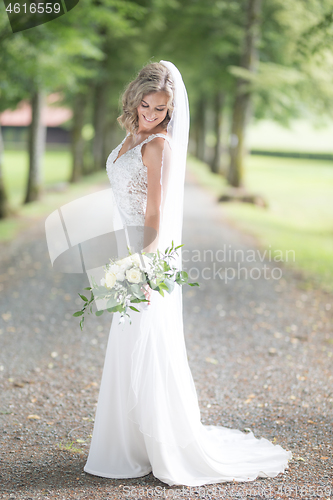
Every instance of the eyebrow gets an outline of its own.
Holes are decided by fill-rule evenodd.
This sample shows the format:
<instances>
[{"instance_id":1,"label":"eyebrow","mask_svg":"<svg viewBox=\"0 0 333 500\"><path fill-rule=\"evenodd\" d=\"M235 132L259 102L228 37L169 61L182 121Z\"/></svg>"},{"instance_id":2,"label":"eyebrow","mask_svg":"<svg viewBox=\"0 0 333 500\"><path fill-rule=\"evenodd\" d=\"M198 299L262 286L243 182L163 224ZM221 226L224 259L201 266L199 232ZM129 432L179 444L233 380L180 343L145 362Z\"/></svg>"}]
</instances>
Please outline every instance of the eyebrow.
<instances>
[{"instance_id":1,"label":"eyebrow","mask_svg":"<svg viewBox=\"0 0 333 500\"><path fill-rule=\"evenodd\" d=\"M162 105L158 105L155 107L164 107L167 105L160 104ZM148 103L144 100L142 98L142 102L143 102L148 105L150 104Z\"/></svg>"}]
</instances>

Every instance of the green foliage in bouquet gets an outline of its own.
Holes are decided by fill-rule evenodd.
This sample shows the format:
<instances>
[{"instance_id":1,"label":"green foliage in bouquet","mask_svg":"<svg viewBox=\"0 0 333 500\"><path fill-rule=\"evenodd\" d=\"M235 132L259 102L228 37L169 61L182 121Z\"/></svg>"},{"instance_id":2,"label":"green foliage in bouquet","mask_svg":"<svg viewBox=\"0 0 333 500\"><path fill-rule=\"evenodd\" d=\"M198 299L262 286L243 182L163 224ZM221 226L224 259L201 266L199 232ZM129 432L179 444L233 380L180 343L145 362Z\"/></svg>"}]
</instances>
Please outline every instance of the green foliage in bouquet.
<instances>
[{"instance_id":1,"label":"green foliage in bouquet","mask_svg":"<svg viewBox=\"0 0 333 500\"><path fill-rule=\"evenodd\" d=\"M132 304L137 304L143 302L148 302L144 293L144 288L148 285L154 291L158 291L164 298L164 292L171 293L177 283L180 287L186 284L190 286L200 286L197 282L189 282L187 273L174 267L171 261L175 259L178 255L177 250L184 245L175 246L172 240L172 245L163 252L158 251L151 253L131 254L129 249L129 256L119 260L110 259L110 263L105 266L105 276L101 281L99 286L92 277L93 287L87 287L83 290L88 290L92 293L89 299L84 295L78 294L84 303L83 308L72 315L75 317L81 317L80 325L81 331L83 328L85 312L92 313L92 302L96 299L107 299L106 310L111 313L120 312L122 322L126 316L131 321L128 308L137 312L141 312ZM98 317L103 314L104 310L100 310L95 313Z\"/></svg>"}]
</instances>

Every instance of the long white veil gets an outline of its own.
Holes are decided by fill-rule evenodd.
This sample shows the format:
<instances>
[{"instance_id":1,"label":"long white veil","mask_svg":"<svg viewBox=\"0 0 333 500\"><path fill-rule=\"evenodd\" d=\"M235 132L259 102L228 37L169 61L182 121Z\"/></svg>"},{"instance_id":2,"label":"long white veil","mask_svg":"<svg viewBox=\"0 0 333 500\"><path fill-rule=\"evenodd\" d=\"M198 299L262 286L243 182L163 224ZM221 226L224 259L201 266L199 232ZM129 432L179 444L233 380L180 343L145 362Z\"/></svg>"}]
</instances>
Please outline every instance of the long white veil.
<instances>
[{"instance_id":1,"label":"long white veil","mask_svg":"<svg viewBox=\"0 0 333 500\"><path fill-rule=\"evenodd\" d=\"M170 72L174 83L175 92L174 99L174 110L170 121L168 125L167 132L171 140L171 155L167 165L162 165L162 198L164 205L161 211L161 218L158 248L163 250L170 245L173 239L175 246L181 244L181 239L183 220L184 184L190 120L189 117L189 109L187 93L182 77L179 71L173 63L161 60L160 63L166 66ZM177 267L181 268L181 249L179 249L179 259L177 263Z\"/></svg>"}]
</instances>

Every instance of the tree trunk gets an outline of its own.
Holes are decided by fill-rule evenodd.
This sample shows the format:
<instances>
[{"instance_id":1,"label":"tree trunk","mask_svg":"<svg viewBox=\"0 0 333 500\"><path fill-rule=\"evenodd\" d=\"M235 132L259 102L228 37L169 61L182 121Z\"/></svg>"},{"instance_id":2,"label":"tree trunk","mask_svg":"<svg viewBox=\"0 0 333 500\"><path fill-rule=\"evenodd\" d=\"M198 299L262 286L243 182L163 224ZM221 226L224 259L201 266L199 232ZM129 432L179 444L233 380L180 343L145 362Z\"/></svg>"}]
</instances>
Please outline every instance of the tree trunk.
<instances>
[{"instance_id":1,"label":"tree trunk","mask_svg":"<svg viewBox=\"0 0 333 500\"><path fill-rule=\"evenodd\" d=\"M4 147L3 142L1 124L0 127L0 219L7 217L9 213L8 200L5 189L3 179L3 155Z\"/></svg>"},{"instance_id":2,"label":"tree trunk","mask_svg":"<svg viewBox=\"0 0 333 500\"><path fill-rule=\"evenodd\" d=\"M103 82L97 84L95 88L94 109L94 127L95 133L93 141L93 159L94 171L97 171L101 169L105 168L105 162L106 158L104 157L105 145L104 146L105 136L106 110L107 92L108 85L107 82Z\"/></svg>"},{"instance_id":3,"label":"tree trunk","mask_svg":"<svg viewBox=\"0 0 333 500\"><path fill-rule=\"evenodd\" d=\"M42 191L42 162L45 149L46 131L46 127L42 122L42 111L44 100L44 91L41 89L36 89L31 99L32 119L29 129L29 172L26 195L24 203L28 203L39 199Z\"/></svg>"},{"instance_id":4,"label":"tree trunk","mask_svg":"<svg viewBox=\"0 0 333 500\"><path fill-rule=\"evenodd\" d=\"M227 179L230 184L235 187L241 187L243 179L243 165L245 152L244 147L246 126L249 119L251 99L251 92L246 88L249 83L239 77L236 84L236 95L233 108L231 139L230 150L230 164ZM258 57L256 48L259 40L259 19L261 4L261 0L248 0L246 26L241 66L252 72L256 71Z\"/></svg>"},{"instance_id":5,"label":"tree trunk","mask_svg":"<svg viewBox=\"0 0 333 500\"><path fill-rule=\"evenodd\" d=\"M92 138L89 139L83 136L84 141L83 146L83 155L82 176L88 176L93 173L93 149L95 130L93 132ZM94 127L93 123L94 119L93 115L95 90L92 82L87 89L87 93L86 98L87 106L86 119L87 123L84 125L90 125Z\"/></svg>"},{"instance_id":6,"label":"tree trunk","mask_svg":"<svg viewBox=\"0 0 333 500\"><path fill-rule=\"evenodd\" d=\"M196 124L196 157L200 160L204 162L206 156L205 145L206 125L205 121L206 99L203 97L201 97L197 105Z\"/></svg>"},{"instance_id":7,"label":"tree trunk","mask_svg":"<svg viewBox=\"0 0 333 500\"><path fill-rule=\"evenodd\" d=\"M114 142L114 138L116 130L116 117L117 115L114 116L111 109L108 113L108 119L106 120L104 134L104 150L103 154L105 159L108 157L111 151L115 146ZM105 163L103 168L107 168L106 167Z\"/></svg>"},{"instance_id":8,"label":"tree trunk","mask_svg":"<svg viewBox=\"0 0 333 500\"><path fill-rule=\"evenodd\" d=\"M214 126L215 130L216 142L214 150L214 154L213 159L211 165L211 170L215 173L219 173L221 164L221 151L222 147L221 142L223 108L225 99L225 94L221 91L217 91L215 95L215 121Z\"/></svg>"},{"instance_id":9,"label":"tree trunk","mask_svg":"<svg viewBox=\"0 0 333 500\"><path fill-rule=\"evenodd\" d=\"M72 162L72 170L70 180L71 183L74 183L80 180L83 172L84 150L84 139L82 136L82 129L84 125L86 104L87 104L87 97L85 93L80 93L75 96L74 100L73 111L73 124L71 136Z\"/></svg>"}]
</instances>

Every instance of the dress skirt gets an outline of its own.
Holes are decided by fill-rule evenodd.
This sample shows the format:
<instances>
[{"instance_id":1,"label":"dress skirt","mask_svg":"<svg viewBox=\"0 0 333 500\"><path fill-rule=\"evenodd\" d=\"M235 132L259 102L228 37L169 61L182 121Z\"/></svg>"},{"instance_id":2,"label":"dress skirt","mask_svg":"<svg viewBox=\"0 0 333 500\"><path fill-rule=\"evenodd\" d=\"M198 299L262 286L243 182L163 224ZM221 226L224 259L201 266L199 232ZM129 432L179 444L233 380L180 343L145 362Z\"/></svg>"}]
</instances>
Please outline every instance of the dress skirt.
<instances>
[{"instance_id":1,"label":"dress skirt","mask_svg":"<svg viewBox=\"0 0 333 500\"><path fill-rule=\"evenodd\" d=\"M115 313L112 320L95 418L94 427L88 459L83 471L97 476L113 478L130 478L143 476L152 472L154 476L170 486L176 485L195 486L232 481L252 481L259 477L274 477L288 468L288 462L292 457L292 453L264 438L256 438L251 431L247 433L221 426L201 424L197 394L188 362L183 332L182 311L182 289L177 285L171 294L167 294L163 297L157 292L152 292L151 305L139 304L140 313L131 310L131 324L126 320L119 325L120 313Z\"/></svg>"}]
</instances>

